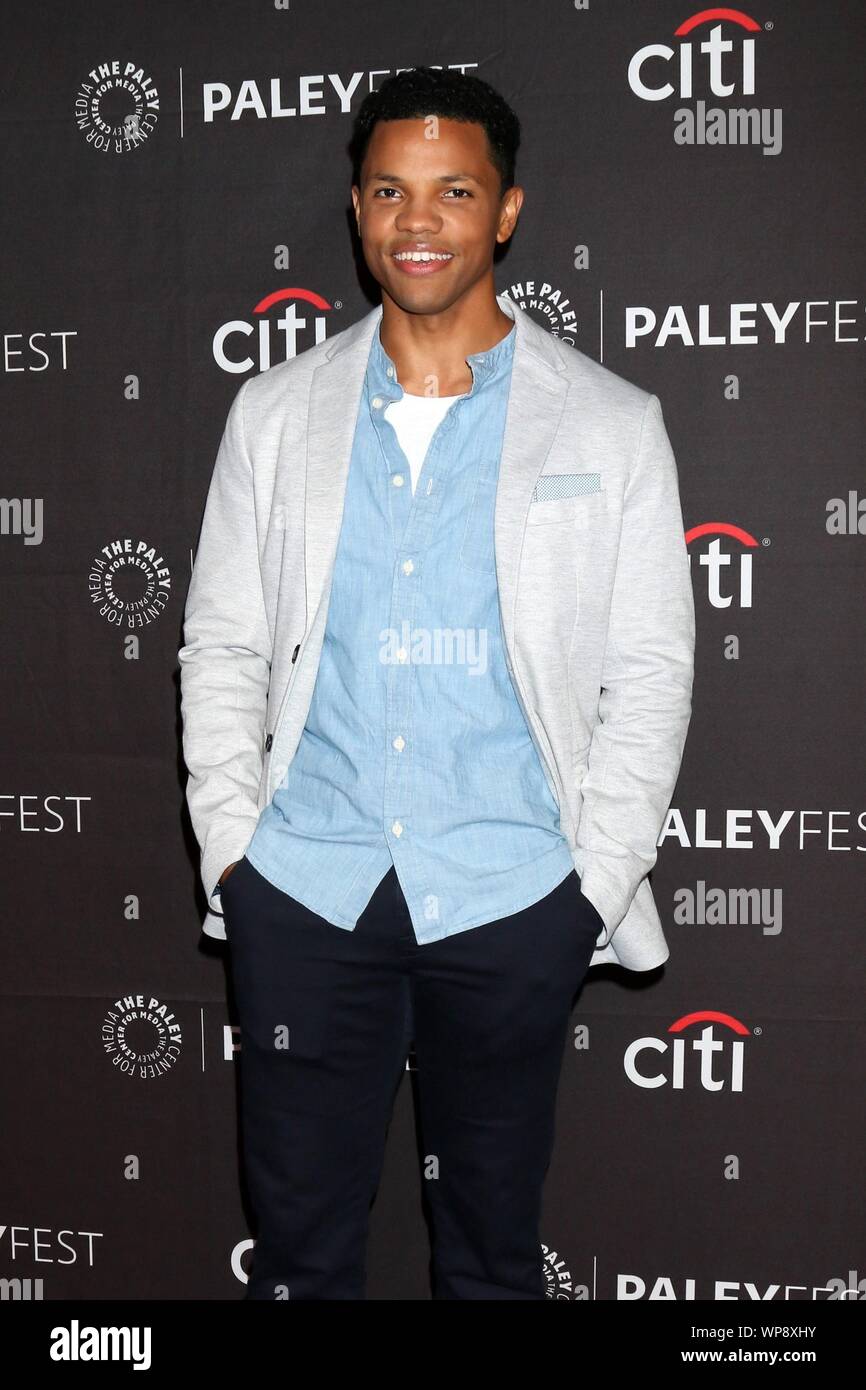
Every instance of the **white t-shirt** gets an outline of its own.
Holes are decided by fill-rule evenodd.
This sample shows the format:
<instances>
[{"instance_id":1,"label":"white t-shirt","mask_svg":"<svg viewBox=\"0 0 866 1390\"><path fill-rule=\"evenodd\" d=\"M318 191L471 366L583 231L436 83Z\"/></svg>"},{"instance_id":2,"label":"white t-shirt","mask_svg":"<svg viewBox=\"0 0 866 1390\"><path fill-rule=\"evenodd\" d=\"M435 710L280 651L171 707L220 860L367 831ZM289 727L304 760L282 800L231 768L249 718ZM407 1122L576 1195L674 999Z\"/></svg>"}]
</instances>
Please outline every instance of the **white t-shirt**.
<instances>
[{"instance_id":1,"label":"white t-shirt","mask_svg":"<svg viewBox=\"0 0 866 1390\"><path fill-rule=\"evenodd\" d=\"M417 396L404 393L400 400L393 402L387 406L384 415L396 432L401 447L409 463L413 496L433 434L450 407L461 396Z\"/></svg>"}]
</instances>

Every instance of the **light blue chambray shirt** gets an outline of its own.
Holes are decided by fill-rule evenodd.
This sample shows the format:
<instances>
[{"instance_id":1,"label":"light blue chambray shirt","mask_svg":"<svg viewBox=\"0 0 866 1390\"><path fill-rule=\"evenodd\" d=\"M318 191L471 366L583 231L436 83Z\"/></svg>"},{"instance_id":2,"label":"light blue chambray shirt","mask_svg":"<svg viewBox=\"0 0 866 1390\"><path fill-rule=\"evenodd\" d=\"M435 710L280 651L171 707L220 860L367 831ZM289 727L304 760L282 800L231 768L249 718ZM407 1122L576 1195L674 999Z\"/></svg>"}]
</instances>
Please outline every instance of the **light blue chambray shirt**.
<instances>
[{"instance_id":1,"label":"light blue chambray shirt","mask_svg":"<svg viewBox=\"0 0 866 1390\"><path fill-rule=\"evenodd\" d=\"M471 390L452 404L432 437L413 496L409 464L384 411L404 394L377 330L373 337L356 426L320 663L305 727L284 779L260 817L245 856L267 880L336 926L351 930L393 861L420 945L516 913L551 892L574 868L558 809L506 669L495 572L494 505L515 341L514 327L494 348L467 357L473 379Z\"/></svg>"}]
</instances>

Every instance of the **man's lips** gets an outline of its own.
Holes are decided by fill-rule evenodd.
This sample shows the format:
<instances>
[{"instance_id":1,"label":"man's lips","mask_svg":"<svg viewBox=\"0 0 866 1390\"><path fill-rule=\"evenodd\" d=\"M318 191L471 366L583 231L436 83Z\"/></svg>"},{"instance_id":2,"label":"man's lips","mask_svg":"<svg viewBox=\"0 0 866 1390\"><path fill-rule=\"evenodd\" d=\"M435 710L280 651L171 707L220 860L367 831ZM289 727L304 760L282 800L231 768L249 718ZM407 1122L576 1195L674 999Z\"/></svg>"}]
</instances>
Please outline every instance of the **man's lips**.
<instances>
[{"instance_id":1,"label":"man's lips","mask_svg":"<svg viewBox=\"0 0 866 1390\"><path fill-rule=\"evenodd\" d=\"M405 252L391 253L391 259L400 271L411 276L428 275L442 270L452 262L454 258L453 253L432 251L419 253ZM415 259L415 255L420 255L422 259Z\"/></svg>"}]
</instances>

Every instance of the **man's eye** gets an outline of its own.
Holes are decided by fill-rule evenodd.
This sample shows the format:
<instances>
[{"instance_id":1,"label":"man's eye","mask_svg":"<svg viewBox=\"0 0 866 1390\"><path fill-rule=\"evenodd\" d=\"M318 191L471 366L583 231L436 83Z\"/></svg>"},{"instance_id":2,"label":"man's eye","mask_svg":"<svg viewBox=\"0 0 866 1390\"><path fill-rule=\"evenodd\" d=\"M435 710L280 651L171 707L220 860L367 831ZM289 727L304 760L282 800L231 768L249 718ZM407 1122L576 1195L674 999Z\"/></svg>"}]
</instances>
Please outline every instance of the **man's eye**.
<instances>
[{"instance_id":1,"label":"man's eye","mask_svg":"<svg viewBox=\"0 0 866 1390\"><path fill-rule=\"evenodd\" d=\"M456 187L446 190L446 194L450 193L459 194L470 198L473 196L470 190L463 188ZM381 194L396 193L400 191L392 187L383 186L376 190L373 196L377 198Z\"/></svg>"}]
</instances>

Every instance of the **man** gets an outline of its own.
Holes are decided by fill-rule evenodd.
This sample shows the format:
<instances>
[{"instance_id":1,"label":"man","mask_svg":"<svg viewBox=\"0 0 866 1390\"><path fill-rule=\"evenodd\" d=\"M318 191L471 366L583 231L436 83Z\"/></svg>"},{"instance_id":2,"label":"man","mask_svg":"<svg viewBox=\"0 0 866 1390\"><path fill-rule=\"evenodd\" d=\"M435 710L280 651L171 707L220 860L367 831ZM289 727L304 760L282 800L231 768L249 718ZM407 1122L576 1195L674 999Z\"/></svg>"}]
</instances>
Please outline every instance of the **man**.
<instances>
[{"instance_id":1,"label":"man","mask_svg":"<svg viewBox=\"0 0 866 1390\"><path fill-rule=\"evenodd\" d=\"M519 121L500 96L477 78L422 67L390 78L360 106L353 134L353 204L365 260L382 291L382 306L336 337L245 382L234 399L213 472L186 609L180 676L189 808L201 849L209 935L228 937L241 1032L241 1087L245 1166L259 1227L247 1298L363 1298L366 1231L395 1090L413 1040L433 1244L434 1298L543 1298L539 1214L570 1007L589 966L609 961L648 971L669 955L647 878L679 768L692 706L694 612L675 465L657 398L555 340L493 288L493 248L511 237L524 199L513 178Z\"/></svg>"}]
</instances>

